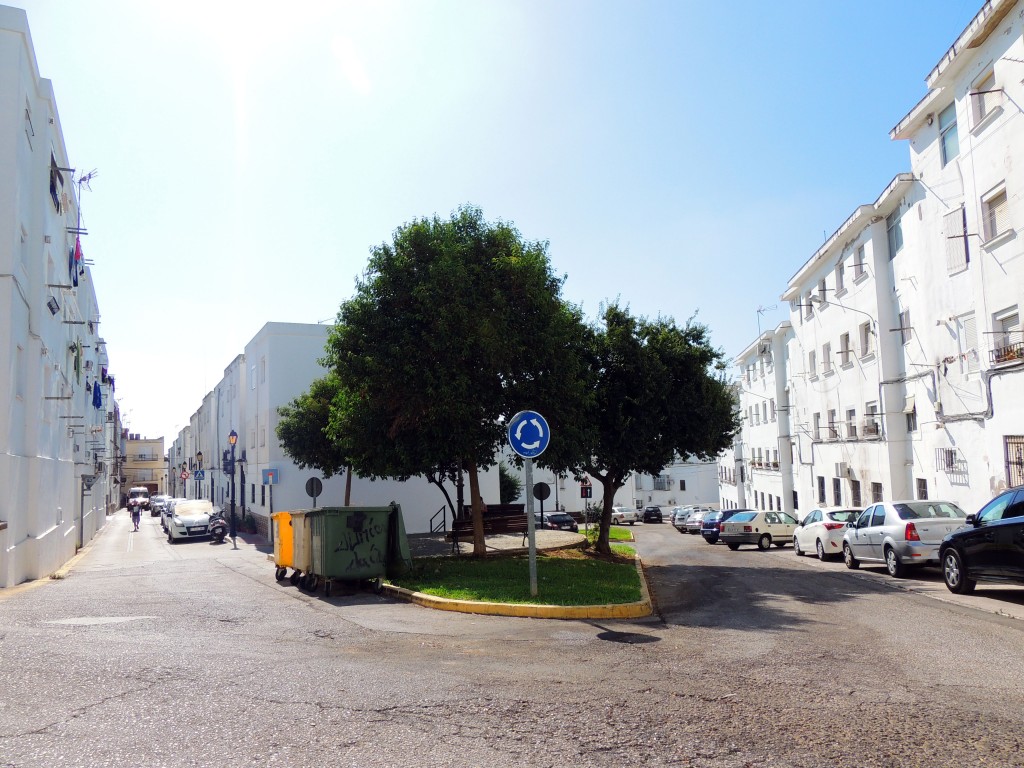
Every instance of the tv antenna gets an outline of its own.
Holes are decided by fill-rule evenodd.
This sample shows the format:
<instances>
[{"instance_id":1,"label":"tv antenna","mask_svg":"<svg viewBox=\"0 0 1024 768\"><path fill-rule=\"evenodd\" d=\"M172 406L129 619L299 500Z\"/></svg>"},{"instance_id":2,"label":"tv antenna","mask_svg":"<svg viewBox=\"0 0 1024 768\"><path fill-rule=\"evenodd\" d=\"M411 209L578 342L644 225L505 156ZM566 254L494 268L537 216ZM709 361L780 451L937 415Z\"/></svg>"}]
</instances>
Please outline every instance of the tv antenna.
<instances>
[{"instance_id":1,"label":"tv antenna","mask_svg":"<svg viewBox=\"0 0 1024 768\"><path fill-rule=\"evenodd\" d=\"M760 324L761 318L766 312L773 311L777 309L777 305L773 305L769 306L759 305L756 310L758 317L758 339L761 335L761 326Z\"/></svg>"}]
</instances>

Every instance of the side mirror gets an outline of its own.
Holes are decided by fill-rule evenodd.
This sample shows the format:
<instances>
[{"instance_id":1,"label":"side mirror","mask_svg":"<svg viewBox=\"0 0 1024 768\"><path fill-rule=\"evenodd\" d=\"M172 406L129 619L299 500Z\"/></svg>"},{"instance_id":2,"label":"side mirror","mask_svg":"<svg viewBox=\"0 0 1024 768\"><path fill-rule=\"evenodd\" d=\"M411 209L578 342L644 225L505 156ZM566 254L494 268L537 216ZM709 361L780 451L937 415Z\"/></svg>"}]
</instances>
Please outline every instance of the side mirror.
<instances>
[{"instance_id":1,"label":"side mirror","mask_svg":"<svg viewBox=\"0 0 1024 768\"><path fill-rule=\"evenodd\" d=\"M857 522L855 521L851 521L846 524L847 529L848 528L853 529L857 527Z\"/></svg>"},{"instance_id":2,"label":"side mirror","mask_svg":"<svg viewBox=\"0 0 1024 768\"><path fill-rule=\"evenodd\" d=\"M978 526L979 524L978 515L975 513L971 513L966 516L966 524L971 525Z\"/></svg>"}]
</instances>

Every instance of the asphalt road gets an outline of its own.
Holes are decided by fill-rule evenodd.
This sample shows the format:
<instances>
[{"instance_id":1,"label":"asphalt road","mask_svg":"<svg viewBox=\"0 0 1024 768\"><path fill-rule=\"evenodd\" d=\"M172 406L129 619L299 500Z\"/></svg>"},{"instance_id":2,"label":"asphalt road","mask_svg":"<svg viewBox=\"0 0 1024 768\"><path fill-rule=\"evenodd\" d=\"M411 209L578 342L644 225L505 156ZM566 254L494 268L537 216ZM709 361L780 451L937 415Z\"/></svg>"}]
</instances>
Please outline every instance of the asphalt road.
<instances>
[{"instance_id":1,"label":"asphalt road","mask_svg":"<svg viewBox=\"0 0 1024 768\"><path fill-rule=\"evenodd\" d=\"M879 569L850 573L842 565L794 557L792 550L730 552L659 524L633 528L661 616L634 622L556 621L442 613L367 593L315 597L275 581L273 564L253 544L166 543L154 517L133 534L122 511L63 579L0 591L0 766L725 766L1024 766L1024 633L1021 619L1024 590L989 592L966 603L945 600L935 575L895 584Z\"/></svg>"}]
</instances>

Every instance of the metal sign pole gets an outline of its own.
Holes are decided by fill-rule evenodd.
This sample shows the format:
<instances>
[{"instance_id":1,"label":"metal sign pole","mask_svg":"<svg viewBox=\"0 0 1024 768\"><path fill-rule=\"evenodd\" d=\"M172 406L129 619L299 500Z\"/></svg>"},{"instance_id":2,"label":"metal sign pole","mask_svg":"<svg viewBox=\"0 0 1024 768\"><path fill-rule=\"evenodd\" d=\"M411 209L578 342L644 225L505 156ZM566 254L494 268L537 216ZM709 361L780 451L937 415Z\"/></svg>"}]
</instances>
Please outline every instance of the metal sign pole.
<instances>
[{"instance_id":1,"label":"metal sign pole","mask_svg":"<svg viewBox=\"0 0 1024 768\"><path fill-rule=\"evenodd\" d=\"M525 459L524 480L527 491L526 498L526 510L528 534L529 569L530 589L531 596L536 597L538 593L537 578L536 543L536 534L533 503L532 459Z\"/></svg>"}]
</instances>

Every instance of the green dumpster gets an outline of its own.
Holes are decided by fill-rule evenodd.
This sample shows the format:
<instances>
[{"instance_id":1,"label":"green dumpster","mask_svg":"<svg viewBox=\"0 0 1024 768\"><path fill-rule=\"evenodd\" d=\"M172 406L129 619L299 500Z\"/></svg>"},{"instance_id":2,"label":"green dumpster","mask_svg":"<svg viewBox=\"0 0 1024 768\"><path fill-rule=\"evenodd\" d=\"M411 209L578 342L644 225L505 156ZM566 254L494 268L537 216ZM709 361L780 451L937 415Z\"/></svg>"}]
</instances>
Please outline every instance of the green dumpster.
<instances>
[{"instance_id":1,"label":"green dumpster","mask_svg":"<svg viewBox=\"0 0 1024 768\"><path fill-rule=\"evenodd\" d=\"M311 591L316 591L322 579L326 593L330 597L333 581L356 582L373 581L378 592L385 576L399 572L411 562L400 506L394 503L386 507L330 507L309 511L306 516L309 521L311 540L310 574L304 586Z\"/></svg>"}]
</instances>

